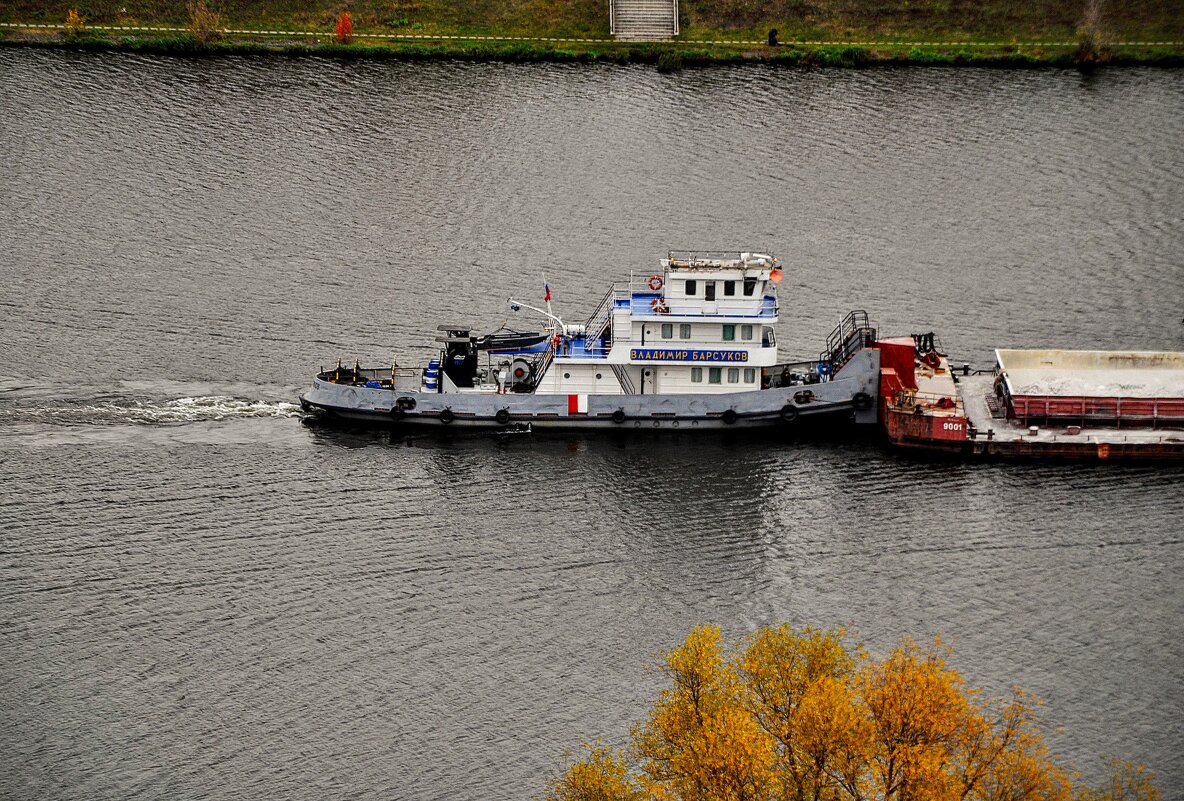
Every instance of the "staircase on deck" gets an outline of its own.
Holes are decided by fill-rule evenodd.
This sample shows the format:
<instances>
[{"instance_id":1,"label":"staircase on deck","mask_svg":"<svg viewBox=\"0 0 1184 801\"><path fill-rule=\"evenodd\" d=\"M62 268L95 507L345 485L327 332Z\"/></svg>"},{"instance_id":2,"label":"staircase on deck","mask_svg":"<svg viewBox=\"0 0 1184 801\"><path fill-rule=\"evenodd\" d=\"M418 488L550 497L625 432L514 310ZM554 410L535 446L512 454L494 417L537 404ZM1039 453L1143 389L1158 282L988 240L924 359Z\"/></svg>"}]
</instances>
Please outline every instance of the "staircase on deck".
<instances>
[{"instance_id":1,"label":"staircase on deck","mask_svg":"<svg viewBox=\"0 0 1184 801\"><path fill-rule=\"evenodd\" d=\"M877 331L870 323L867 312L863 310L857 310L849 313L837 326L827 339L826 350L820 354L819 361L828 364L832 374L836 373L858 352L876 341Z\"/></svg>"},{"instance_id":2,"label":"staircase on deck","mask_svg":"<svg viewBox=\"0 0 1184 801\"><path fill-rule=\"evenodd\" d=\"M655 41L668 40L678 35L679 31L678 14L678 0L610 0L610 30L615 39L629 41Z\"/></svg>"}]
</instances>

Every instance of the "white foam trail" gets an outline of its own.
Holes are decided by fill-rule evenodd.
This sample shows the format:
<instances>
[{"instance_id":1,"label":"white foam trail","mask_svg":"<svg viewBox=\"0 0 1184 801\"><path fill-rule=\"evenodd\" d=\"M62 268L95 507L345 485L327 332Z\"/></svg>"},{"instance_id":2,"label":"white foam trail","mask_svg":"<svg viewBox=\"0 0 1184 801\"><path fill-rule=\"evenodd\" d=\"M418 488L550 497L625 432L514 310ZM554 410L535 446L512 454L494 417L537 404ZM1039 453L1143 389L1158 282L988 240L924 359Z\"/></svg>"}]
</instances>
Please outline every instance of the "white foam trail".
<instances>
[{"instance_id":1,"label":"white foam trail","mask_svg":"<svg viewBox=\"0 0 1184 801\"><path fill-rule=\"evenodd\" d=\"M179 398L162 401L136 400L132 399L50 406L21 404L8 407L0 406L0 423L35 423L64 425L165 425L249 418L290 418L300 416L300 407L296 403L241 399L228 396L211 395Z\"/></svg>"}]
</instances>

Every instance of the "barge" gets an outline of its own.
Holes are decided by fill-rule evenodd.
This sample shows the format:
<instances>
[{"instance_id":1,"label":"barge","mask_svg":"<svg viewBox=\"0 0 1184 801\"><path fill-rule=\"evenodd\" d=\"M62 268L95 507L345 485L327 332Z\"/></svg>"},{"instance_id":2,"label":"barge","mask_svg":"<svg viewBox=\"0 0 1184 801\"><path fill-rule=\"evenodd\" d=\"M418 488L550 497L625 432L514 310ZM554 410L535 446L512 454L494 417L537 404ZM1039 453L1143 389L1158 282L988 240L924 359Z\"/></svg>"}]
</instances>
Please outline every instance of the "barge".
<instances>
[{"instance_id":1,"label":"barge","mask_svg":"<svg viewBox=\"0 0 1184 801\"><path fill-rule=\"evenodd\" d=\"M794 362L780 360L774 326L779 318L778 288L785 270L773 255L753 252L671 251L653 271L612 286L584 322L567 323L551 309L549 284L545 291L546 310L509 299L511 310L533 312L539 317L539 329L477 335L464 325L441 325L439 355L418 368L342 366L319 372L300 401L306 411L345 421L408 427L577 430L682 428L694 430L824 426L839 421L872 427L878 421L879 351L875 348L876 332L865 312L853 312L841 321L817 359Z\"/></svg>"},{"instance_id":2,"label":"barge","mask_svg":"<svg viewBox=\"0 0 1184 801\"><path fill-rule=\"evenodd\" d=\"M996 349L993 370L972 372L967 365L953 369L945 354L939 353L929 336L886 340L878 343L882 358L881 387L883 427L890 443L901 449L984 458L1155 461L1184 461L1184 352L1033 350Z\"/></svg>"}]
</instances>

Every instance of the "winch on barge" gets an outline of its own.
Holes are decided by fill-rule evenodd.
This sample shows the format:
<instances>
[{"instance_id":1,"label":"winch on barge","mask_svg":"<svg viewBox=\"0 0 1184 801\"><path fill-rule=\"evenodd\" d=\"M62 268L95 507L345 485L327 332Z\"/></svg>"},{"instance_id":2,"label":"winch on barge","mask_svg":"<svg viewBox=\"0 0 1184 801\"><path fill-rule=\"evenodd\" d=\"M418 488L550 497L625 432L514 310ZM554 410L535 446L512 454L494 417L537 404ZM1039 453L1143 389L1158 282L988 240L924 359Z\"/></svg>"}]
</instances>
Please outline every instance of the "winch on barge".
<instances>
[{"instance_id":1,"label":"winch on barge","mask_svg":"<svg viewBox=\"0 0 1184 801\"><path fill-rule=\"evenodd\" d=\"M774 328L780 313L776 295L783 272L779 260L762 253L673 252L660 261L661 271L612 286L584 324L566 324L555 314L511 301L512 308L531 308L547 320L540 331L499 333L479 337L459 326L441 326L443 351L423 369L340 367L320 373L301 400L304 409L351 421L418 426L503 428L523 424L546 429L682 428L699 429L753 428L798 425L839 417L872 426L877 420L879 353L873 346L877 335L863 311L850 314L835 330L817 361L779 362Z\"/></svg>"}]
</instances>

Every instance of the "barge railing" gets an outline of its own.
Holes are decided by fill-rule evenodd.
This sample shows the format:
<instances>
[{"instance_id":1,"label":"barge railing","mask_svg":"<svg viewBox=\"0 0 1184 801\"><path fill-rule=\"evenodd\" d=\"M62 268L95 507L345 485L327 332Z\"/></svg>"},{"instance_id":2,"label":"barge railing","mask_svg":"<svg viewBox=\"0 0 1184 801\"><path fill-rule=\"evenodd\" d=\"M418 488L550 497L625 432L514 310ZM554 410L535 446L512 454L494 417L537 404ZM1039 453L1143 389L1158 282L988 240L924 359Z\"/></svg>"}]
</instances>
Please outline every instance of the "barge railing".
<instances>
[{"instance_id":1,"label":"barge railing","mask_svg":"<svg viewBox=\"0 0 1184 801\"><path fill-rule=\"evenodd\" d=\"M1161 425L1184 426L1184 399L1111 397L1105 398L1080 396L1056 398L1013 396L1008 397L1008 405L1012 418L1027 424L1033 421L1065 423L1078 422L1083 426L1089 423L1108 423L1120 428L1124 422L1141 426L1150 424L1153 429Z\"/></svg>"}]
</instances>

